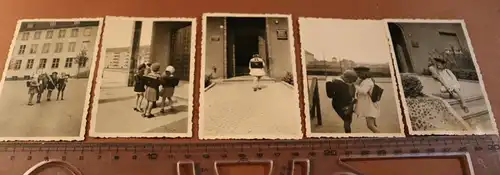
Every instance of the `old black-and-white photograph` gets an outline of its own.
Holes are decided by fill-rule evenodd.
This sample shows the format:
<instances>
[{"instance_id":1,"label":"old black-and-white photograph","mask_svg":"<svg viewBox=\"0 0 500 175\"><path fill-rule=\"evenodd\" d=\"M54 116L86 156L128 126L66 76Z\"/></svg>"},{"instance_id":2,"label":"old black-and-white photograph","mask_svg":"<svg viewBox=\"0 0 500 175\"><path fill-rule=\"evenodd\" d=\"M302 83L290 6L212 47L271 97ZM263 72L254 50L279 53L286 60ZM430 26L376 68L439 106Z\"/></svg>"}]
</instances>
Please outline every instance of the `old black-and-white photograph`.
<instances>
[{"instance_id":1,"label":"old black-and-white photograph","mask_svg":"<svg viewBox=\"0 0 500 175\"><path fill-rule=\"evenodd\" d=\"M45 19L23 20L18 22L14 37L7 60L1 84L0 109L0 140L83 140L85 132L85 127L91 87L91 83L101 31L102 19L98 18L90 18L88 19Z\"/></svg>"},{"instance_id":2,"label":"old black-and-white photograph","mask_svg":"<svg viewBox=\"0 0 500 175\"><path fill-rule=\"evenodd\" d=\"M389 44L387 40L385 23L377 20L352 20L309 18L299 18L299 21L303 63L306 106L306 125L308 137L403 137L404 127L397 92L397 85L392 63Z\"/></svg>"},{"instance_id":3,"label":"old black-and-white photograph","mask_svg":"<svg viewBox=\"0 0 500 175\"><path fill-rule=\"evenodd\" d=\"M296 84L296 70L292 24L290 15L240 14L204 14L202 48L202 78L200 108L200 138L205 139L296 139L302 138L298 91Z\"/></svg>"},{"instance_id":4,"label":"old black-and-white photograph","mask_svg":"<svg viewBox=\"0 0 500 175\"><path fill-rule=\"evenodd\" d=\"M404 97L403 101L411 134L498 134L489 102L484 89L480 74L463 20L388 20L388 32L392 41L393 50L400 77Z\"/></svg>"},{"instance_id":5,"label":"old black-and-white photograph","mask_svg":"<svg viewBox=\"0 0 500 175\"><path fill-rule=\"evenodd\" d=\"M106 17L102 45L102 50L96 87L92 115L90 136L101 137L191 137L192 133L192 92L193 86L196 20L192 18L143 18L121 17Z\"/></svg>"}]
</instances>

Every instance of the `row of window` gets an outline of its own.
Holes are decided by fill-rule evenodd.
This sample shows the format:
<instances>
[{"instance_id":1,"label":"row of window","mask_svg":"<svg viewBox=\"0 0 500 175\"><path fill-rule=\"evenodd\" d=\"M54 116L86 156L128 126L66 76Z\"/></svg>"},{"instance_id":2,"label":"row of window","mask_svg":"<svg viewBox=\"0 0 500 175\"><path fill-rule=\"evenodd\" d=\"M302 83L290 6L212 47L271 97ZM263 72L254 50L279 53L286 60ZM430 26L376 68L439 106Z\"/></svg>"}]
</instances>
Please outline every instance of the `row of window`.
<instances>
[{"instance_id":1,"label":"row of window","mask_svg":"<svg viewBox=\"0 0 500 175\"><path fill-rule=\"evenodd\" d=\"M45 33L45 39L51 39L53 38L54 30L47 30ZM29 40L31 32L23 32L21 35L21 40L25 40L23 41ZM77 28L71 29L70 36L71 37L78 37L79 31L78 27ZM59 29L58 32L58 38L65 38L66 36L66 29ZM36 40L40 39L42 34L42 31L34 31L33 39ZM83 34L83 36L91 36L91 28L85 28Z\"/></svg>"},{"instance_id":2,"label":"row of window","mask_svg":"<svg viewBox=\"0 0 500 175\"><path fill-rule=\"evenodd\" d=\"M15 60L13 64L10 64L8 69L18 70L21 69L22 63L23 60ZM66 58L64 65L64 68L72 68L73 66L74 60L75 62L74 58ZM54 58L52 59L51 68L56 69L54 68L59 68L60 62L60 58ZM44 58L42 60L41 58L38 64L38 69L42 69L46 68L47 60L48 59ZM34 65L35 59L29 59L28 58L27 63L25 68L28 69L33 69ZM80 68L82 68L86 66L86 62L82 61L80 65L79 63Z\"/></svg>"},{"instance_id":3,"label":"row of window","mask_svg":"<svg viewBox=\"0 0 500 175\"><path fill-rule=\"evenodd\" d=\"M44 43L42 47L41 53L49 53L50 51L51 43ZM63 49L64 44L62 43L56 43L54 51L54 53L61 53ZM39 44L31 44L29 54L35 54L38 52L38 48ZM22 55L25 54L27 46L28 45L20 45L19 49L17 53L18 55ZM76 42L70 42L68 45L68 52L75 52ZM82 50L86 50L90 41L83 41L82 44Z\"/></svg>"}]
</instances>

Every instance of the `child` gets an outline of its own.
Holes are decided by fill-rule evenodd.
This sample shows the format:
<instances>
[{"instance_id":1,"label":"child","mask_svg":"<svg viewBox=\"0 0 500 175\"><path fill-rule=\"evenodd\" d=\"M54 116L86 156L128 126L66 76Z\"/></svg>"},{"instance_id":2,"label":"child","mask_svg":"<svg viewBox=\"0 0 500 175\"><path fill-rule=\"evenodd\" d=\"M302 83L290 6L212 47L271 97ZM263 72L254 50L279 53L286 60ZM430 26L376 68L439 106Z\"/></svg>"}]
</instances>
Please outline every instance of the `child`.
<instances>
[{"instance_id":1,"label":"child","mask_svg":"<svg viewBox=\"0 0 500 175\"><path fill-rule=\"evenodd\" d=\"M147 101L145 111L144 109L143 117L145 117L150 118L155 116L151 113L153 107L153 103L157 100L158 93L157 89L159 88L160 82L160 72L159 74L160 65L159 63L155 63L151 65L151 70L152 72L148 74L144 77L146 82L146 87L144 95Z\"/></svg>"},{"instance_id":2,"label":"child","mask_svg":"<svg viewBox=\"0 0 500 175\"><path fill-rule=\"evenodd\" d=\"M46 73L42 73L36 78L37 80L38 85L37 92L37 99L36 103L40 103L41 102L41 98L43 93L47 87L48 77Z\"/></svg>"},{"instance_id":3,"label":"child","mask_svg":"<svg viewBox=\"0 0 500 175\"><path fill-rule=\"evenodd\" d=\"M165 106L170 106L170 111L173 112L175 110L172 105L173 102L172 97L173 96L175 87L179 84L179 79L175 77L174 76L175 68L172 66L168 66L166 69L164 74L161 79L162 87L161 93L160 94L162 98L161 108L162 108L160 112L165 114L165 109L164 111ZM168 104L165 103L168 98Z\"/></svg>"},{"instance_id":4,"label":"child","mask_svg":"<svg viewBox=\"0 0 500 175\"><path fill-rule=\"evenodd\" d=\"M464 111L466 113L470 112L469 111L468 107L466 106L465 101L461 92L461 88L459 83L453 72L445 67L446 63L446 60L445 60L441 57L437 56L432 59L435 61L433 66L430 66L429 69L432 74L432 75L437 81L441 83L442 87L441 88L441 92L448 92L452 98L456 98L460 101L461 107Z\"/></svg>"},{"instance_id":5,"label":"child","mask_svg":"<svg viewBox=\"0 0 500 175\"><path fill-rule=\"evenodd\" d=\"M70 78L65 73L61 73L61 75L59 79L58 77L57 84L57 89L58 91L56 100L60 100L58 99L64 100L64 91L66 86L68 82L68 78Z\"/></svg>"},{"instance_id":6,"label":"child","mask_svg":"<svg viewBox=\"0 0 500 175\"><path fill-rule=\"evenodd\" d=\"M30 76L30 80L27 83L27 84L29 91L28 90L29 98L28 105L31 106L33 105L33 102L32 101L35 94L36 92L37 94L39 84L38 83L37 79L39 79L32 76L31 78Z\"/></svg>"},{"instance_id":7,"label":"child","mask_svg":"<svg viewBox=\"0 0 500 175\"><path fill-rule=\"evenodd\" d=\"M146 91L145 86L144 78L143 77L145 73L146 69L146 67L143 63L143 65L139 66L137 73L135 76L134 89L135 94L136 92L136 105L134 109L134 110L138 112L142 112L143 111L142 107L142 103L144 98L144 92Z\"/></svg>"},{"instance_id":8,"label":"child","mask_svg":"<svg viewBox=\"0 0 500 175\"><path fill-rule=\"evenodd\" d=\"M260 90L262 89L259 84L261 78L266 75L265 68L265 64L263 59L261 58L260 58L259 54L254 54L252 59L251 59L249 63L250 75L254 76L254 85L253 90L255 91Z\"/></svg>"},{"instance_id":9,"label":"child","mask_svg":"<svg viewBox=\"0 0 500 175\"><path fill-rule=\"evenodd\" d=\"M56 89L57 84L58 80L57 81L58 77L58 73L57 72L53 72L50 76L46 77L48 78L47 91L48 89L47 97L47 101L51 101L51 98L52 92L55 88Z\"/></svg>"}]
</instances>

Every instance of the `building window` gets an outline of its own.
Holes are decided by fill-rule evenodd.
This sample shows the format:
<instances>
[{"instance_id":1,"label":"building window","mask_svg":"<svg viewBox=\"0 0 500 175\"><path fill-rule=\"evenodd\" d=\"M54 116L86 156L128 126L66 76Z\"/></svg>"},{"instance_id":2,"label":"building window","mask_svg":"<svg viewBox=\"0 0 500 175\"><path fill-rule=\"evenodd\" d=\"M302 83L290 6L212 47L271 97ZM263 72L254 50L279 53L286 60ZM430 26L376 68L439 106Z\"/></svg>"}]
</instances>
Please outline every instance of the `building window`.
<instances>
[{"instance_id":1,"label":"building window","mask_svg":"<svg viewBox=\"0 0 500 175\"><path fill-rule=\"evenodd\" d=\"M26 64L26 69L32 69L34 64L34 59L28 59L27 66Z\"/></svg>"},{"instance_id":2,"label":"building window","mask_svg":"<svg viewBox=\"0 0 500 175\"><path fill-rule=\"evenodd\" d=\"M76 21L75 20L74 25L79 25L80 23L80 21Z\"/></svg>"},{"instance_id":3,"label":"building window","mask_svg":"<svg viewBox=\"0 0 500 175\"><path fill-rule=\"evenodd\" d=\"M51 68L58 68L59 67L59 63L60 59L58 58L53 58Z\"/></svg>"},{"instance_id":4,"label":"building window","mask_svg":"<svg viewBox=\"0 0 500 175\"><path fill-rule=\"evenodd\" d=\"M22 60L16 60L14 66L13 70L14 69L15 70L19 70L21 68Z\"/></svg>"},{"instance_id":5,"label":"building window","mask_svg":"<svg viewBox=\"0 0 500 175\"><path fill-rule=\"evenodd\" d=\"M40 39L41 33L41 31L36 31L34 35L34 38L35 40Z\"/></svg>"},{"instance_id":6,"label":"building window","mask_svg":"<svg viewBox=\"0 0 500 175\"><path fill-rule=\"evenodd\" d=\"M68 52L75 52L76 42L70 42L68 48Z\"/></svg>"},{"instance_id":7,"label":"building window","mask_svg":"<svg viewBox=\"0 0 500 175\"><path fill-rule=\"evenodd\" d=\"M20 45L19 52L18 50L18 55L23 55L25 53L26 45Z\"/></svg>"},{"instance_id":8,"label":"building window","mask_svg":"<svg viewBox=\"0 0 500 175\"><path fill-rule=\"evenodd\" d=\"M63 47L63 43L56 43L55 52L55 53L59 53L62 52Z\"/></svg>"},{"instance_id":9,"label":"building window","mask_svg":"<svg viewBox=\"0 0 500 175\"><path fill-rule=\"evenodd\" d=\"M59 29L58 37L60 38L64 38L66 33L66 30L62 29L60 31Z\"/></svg>"},{"instance_id":10,"label":"building window","mask_svg":"<svg viewBox=\"0 0 500 175\"><path fill-rule=\"evenodd\" d=\"M44 69L46 67L47 59L43 58L41 59L40 60L38 67L40 69Z\"/></svg>"},{"instance_id":11,"label":"building window","mask_svg":"<svg viewBox=\"0 0 500 175\"><path fill-rule=\"evenodd\" d=\"M91 41L83 41L82 44L81 50L88 50L88 46L90 42Z\"/></svg>"},{"instance_id":12,"label":"building window","mask_svg":"<svg viewBox=\"0 0 500 175\"><path fill-rule=\"evenodd\" d=\"M44 43L42 47L42 53L48 53L50 49L50 43Z\"/></svg>"},{"instance_id":13,"label":"building window","mask_svg":"<svg viewBox=\"0 0 500 175\"><path fill-rule=\"evenodd\" d=\"M36 54L38 48L38 44L32 44L30 50L30 54Z\"/></svg>"},{"instance_id":14,"label":"building window","mask_svg":"<svg viewBox=\"0 0 500 175\"><path fill-rule=\"evenodd\" d=\"M47 30L46 37L44 38L48 39L52 39L53 35L53 31L51 30L49 30L48 32Z\"/></svg>"},{"instance_id":15,"label":"building window","mask_svg":"<svg viewBox=\"0 0 500 175\"><path fill-rule=\"evenodd\" d=\"M72 29L71 32L71 37L77 37L78 35L78 31L80 30L76 29Z\"/></svg>"},{"instance_id":16,"label":"building window","mask_svg":"<svg viewBox=\"0 0 500 175\"><path fill-rule=\"evenodd\" d=\"M56 24L56 22L51 22L50 25L52 27L54 27Z\"/></svg>"},{"instance_id":17,"label":"building window","mask_svg":"<svg viewBox=\"0 0 500 175\"><path fill-rule=\"evenodd\" d=\"M64 67L67 68L71 68L72 67L73 59L74 58L66 58L65 65Z\"/></svg>"},{"instance_id":18,"label":"building window","mask_svg":"<svg viewBox=\"0 0 500 175\"><path fill-rule=\"evenodd\" d=\"M35 24L33 23L28 23L27 26L27 28L33 28Z\"/></svg>"},{"instance_id":19,"label":"building window","mask_svg":"<svg viewBox=\"0 0 500 175\"><path fill-rule=\"evenodd\" d=\"M29 38L29 32L24 32L22 35L22 40L28 40Z\"/></svg>"},{"instance_id":20,"label":"building window","mask_svg":"<svg viewBox=\"0 0 500 175\"><path fill-rule=\"evenodd\" d=\"M84 31L84 36L91 36L91 29L90 28L86 28Z\"/></svg>"}]
</instances>

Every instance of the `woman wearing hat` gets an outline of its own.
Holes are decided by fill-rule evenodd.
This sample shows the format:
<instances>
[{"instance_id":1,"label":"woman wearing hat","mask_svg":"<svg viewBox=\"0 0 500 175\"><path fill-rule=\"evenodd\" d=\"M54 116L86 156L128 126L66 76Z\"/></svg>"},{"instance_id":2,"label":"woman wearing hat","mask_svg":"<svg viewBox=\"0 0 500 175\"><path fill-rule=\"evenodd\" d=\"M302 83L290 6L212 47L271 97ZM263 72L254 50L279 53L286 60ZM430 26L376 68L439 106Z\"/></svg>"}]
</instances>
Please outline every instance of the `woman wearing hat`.
<instances>
[{"instance_id":1,"label":"woman wearing hat","mask_svg":"<svg viewBox=\"0 0 500 175\"><path fill-rule=\"evenodd\" d=\"M146 117L150 118L155 116L151 113L153 106L153 102L156 102L159 91L158 93L157 89L159 88L160 84L160 65L159 63L155 63L151 65L151 72L144 77L146 82L146 88L144 96L147 101L145 110L142 117Z\"/></svg>"},{"instance_id":2,"label":"woman wearing hat","mask_svg":"<svg viewBox=\"0 0 500 175\"><path fill-rule=\"evenodd\" d=\"M254 54L252 59L251 59L249 63L250 75L254 77L254 85L253 90L255 91L260 90L262 89L259 84L261 78L266 75L265 69L265 65L264 60L258 55L260 54Z\"/></svg>"},{"instance_id":3,"label":"woman wearing hat","mask_svg":"<svg viewBox=\"0 0 500 175\"><path fill-rule=\"evenodd\" d=\"M172 105L173 103L172 97L174 93L175 88L178 84L179 83L179 79L175 77L174 76L175 68L172 66L167 66L167 67L161 79L162 88L160 92L161 100L161 108L160 113L165 113L164 107L169 106L170 106L170 110L173 111L174 109ZM166 100L168 99L168 105L166 101Z\"/></svg>"},{"instance_id":4,"label":"woman wearing hat","mask_svg":"<svg viewBox=\"0 0 500 175\"><path fill-rule=\"evenodd\" d=\"M439 82L440 82L442 86L440 90L443 93L449 93L451 98L457 98L460 102L461 107L465 113L468 113L469 111L462 94L461 91L461 87L456 77L452 71L446 68L446 60L444 59L440 56L437 56L433 58L434 62L434 65L429 66L429 70L432 74L433 78L434 78Z\"/></svg>"},{"instance_id":5,"label":"woman wearing hat","mask_svg":"<svg viewBox=\"0 0 500 175\"><path fill-rule=\"evenodd\" d=\"M369 74L370 69L367 67L357 67L353 69L359 77L359 83L356 87L357 96L357 100L355 108L355 112L358 116L366 118L366 123L368 128L374 133L378 133L380 132L377 127L376 120L380 114L379 107L378 103L373 102L371 98L371 94L375 84L373 80Z\"/></svg>"}]
</instances>

